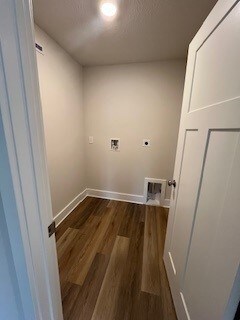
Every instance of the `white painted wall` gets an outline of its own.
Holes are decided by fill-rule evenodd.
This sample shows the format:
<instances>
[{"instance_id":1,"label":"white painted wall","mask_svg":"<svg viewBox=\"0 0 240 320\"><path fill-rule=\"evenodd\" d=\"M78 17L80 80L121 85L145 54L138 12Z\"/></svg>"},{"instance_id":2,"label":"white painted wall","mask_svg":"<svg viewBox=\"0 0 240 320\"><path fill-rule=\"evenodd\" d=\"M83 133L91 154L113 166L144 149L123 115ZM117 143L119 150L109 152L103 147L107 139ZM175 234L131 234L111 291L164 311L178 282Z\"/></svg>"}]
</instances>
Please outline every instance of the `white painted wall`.
<instances>
[{"instance_id":1,"label":"white painted wall","mask_svg":"<svg viewBox=\"0 0 240 320\"><path fill-rule=\"evenodd\" d=\"M86 188L84 155L83 104L82 79L82 67L76 62L53 40L36 25L36 42L43 46L44 55L37 53L37 57L44 123L48 165L50 180L53 214L55 216L78 195Z\"/></svg>"},{"instance_id":2,"label":"white painted wall","mask_svg":"<svg viewBox=\"0 0 240 320\"><path fill-rule=\"evenodd\" d=\"M78 195L87 187L91 189L97 189L139 195L143 195L144 177L167 179L172 179L180 115L185 69L185 61L181 60L157 62L83 68L70 57L61 47L36 25L36 41L43 46L44 54L37 53L38 64L48 163L54 218ZM118 136L121 140L121 152L112 152L109 148L109 139ZM151 139L151 145L148 149L141 146L143 138ZM88 136L94 136L94 144L88 144ZM167 190L166 197L170 198L170 190Z\"/></svg>"},{"instance_id":3,"label":"white painted wall","mask_svg":"<svg viewBox=\"0 0 240 320\"><path fill-rule=\"evenodd\" d=\"M118 192L141 195L143 194L144 182L145 177L172 179L181 108L185 69L185 60L142 63L110 66L89 67L83 68L84 86L84 111L86 138L87 174L88 188L107 190ZM121 138L121 148L120 152L109 151L109 139L115 137ZM151 148L142 147L143 138L151 139ZM94 144L88 144L88 136L94 136ZM169 199L169 189L166 195Z\"/></svg>"}]
</instances>

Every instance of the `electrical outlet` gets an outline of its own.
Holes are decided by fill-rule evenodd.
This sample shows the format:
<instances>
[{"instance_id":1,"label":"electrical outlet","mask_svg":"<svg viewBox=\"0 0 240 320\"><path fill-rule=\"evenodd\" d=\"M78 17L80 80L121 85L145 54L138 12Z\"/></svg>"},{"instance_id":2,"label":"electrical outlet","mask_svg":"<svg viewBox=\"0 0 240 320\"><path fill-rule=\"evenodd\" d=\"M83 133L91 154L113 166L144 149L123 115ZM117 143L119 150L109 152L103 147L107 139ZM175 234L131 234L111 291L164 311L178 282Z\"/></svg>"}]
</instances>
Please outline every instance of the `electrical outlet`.
<instances>
[{"instance_id":1,"label":"electrical outlet","mask_svg":"<svg viewBox=\"0 0 240 320\"><path fill-rule=\"evenodd\" d=\"M150 147L150 139L143 139L143 143L142 146L145 147Z\"/></svg>"}]
</instances>

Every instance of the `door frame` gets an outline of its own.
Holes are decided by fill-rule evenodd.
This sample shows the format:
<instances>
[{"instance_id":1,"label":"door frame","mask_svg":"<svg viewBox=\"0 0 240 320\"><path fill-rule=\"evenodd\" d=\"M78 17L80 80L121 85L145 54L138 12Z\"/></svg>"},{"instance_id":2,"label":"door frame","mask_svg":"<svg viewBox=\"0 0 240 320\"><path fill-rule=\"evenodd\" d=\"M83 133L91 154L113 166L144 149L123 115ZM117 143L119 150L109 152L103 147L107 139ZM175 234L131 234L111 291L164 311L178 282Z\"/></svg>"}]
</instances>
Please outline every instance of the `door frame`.
<instances>
[{"instance_id":1,"label":"door frame","mask_svg":"<svg viewBox=\"0 0 240 320\"><path fill-rule=\"evenodd\" d=\"M190 319L182 293L179 293L175 283L175 276L176 272L169 249L170 249L175 219L175 213L178 196L178 189L182 166L185 140L185 124L183 119L189 108L189 102L191 97L193 78L195 69L196 53L203 44L240 0L218 0L218 1L189 45L186 73L183 97L181 118L180 123L175 161L174 173L173 177L177 182L177 187L173 189L171 193L169 214L164 251L164 263L166 268L176 312L179 319L189 320ZM236 310L240 295L240 287L239 283L240 275L240 265L239 270L235 280L229 300L225 310L224 319L231 319L232 315ZM192 231L194 226L194 221L193 219Z\"/></svg>"},{"instance_id":2,"label":"door frame","mask_svg":"<svg viewBox=\"0 0 240 320\"><path fill-rule=\"evenodd\" d=\"M0 66L2 66L2 80L3 86L0 87L0 93L2 97L0 114L2 122L9 166L9 178L13 187L15 205L19 222L19 227L22 240L27 271L35 315L34 319L63 320L59 276L56 249L55 236L49 238L47 226L53 221L49 181L47 167L44 133L35 48L34 26L32 6L31 0L6 0L0 3L0 9L3 13L5 18L0 41ZM14 251L14 241L9 223L7 229L13 251ZM25 295L24 286L19 286L20 294ZM15 267L17 274L19 266L15 263ZM4 213L8 221L8 212Z\"/></svg>"}]
</instances>

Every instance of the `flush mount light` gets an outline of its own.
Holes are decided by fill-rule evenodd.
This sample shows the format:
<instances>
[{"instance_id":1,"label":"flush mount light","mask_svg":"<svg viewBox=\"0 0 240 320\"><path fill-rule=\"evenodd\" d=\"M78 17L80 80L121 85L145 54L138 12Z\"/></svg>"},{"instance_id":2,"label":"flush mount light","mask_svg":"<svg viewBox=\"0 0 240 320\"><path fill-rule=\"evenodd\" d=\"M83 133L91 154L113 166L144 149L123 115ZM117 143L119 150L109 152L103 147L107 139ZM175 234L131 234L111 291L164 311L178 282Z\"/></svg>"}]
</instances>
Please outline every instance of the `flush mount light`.
<instances>
[{"instance_id":1,"label":"flush mount light","mask_svg":"<svg viewBox=\"0 0 240 320\"><path fill-rule=\"evenodd\" d=\"M116 15L117 11L117 6L113 3L109 2L105 2L101 4L100 9L103 15L107 17L114 17Z\"/></svg>"}]
</instances>

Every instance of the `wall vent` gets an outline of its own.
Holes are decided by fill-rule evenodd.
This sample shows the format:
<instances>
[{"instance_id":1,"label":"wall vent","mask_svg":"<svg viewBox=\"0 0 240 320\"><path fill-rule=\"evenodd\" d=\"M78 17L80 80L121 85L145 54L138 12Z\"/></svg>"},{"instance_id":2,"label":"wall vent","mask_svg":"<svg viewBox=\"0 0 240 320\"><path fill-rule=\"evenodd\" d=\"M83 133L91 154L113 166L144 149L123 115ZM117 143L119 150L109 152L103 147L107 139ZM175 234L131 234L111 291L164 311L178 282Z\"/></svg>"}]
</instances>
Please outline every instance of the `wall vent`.
<instances>
[{"instance_id":1,"label":"wall vent","mask_svg":"<svg viewBox=\"0 0 240 320\"><path fill-rule=\"evenodd\" d=\"M166 180L164 179L149 178L145 178L144 189L144 200L146 205L160 206L164 206L165 196L166 184Z\"/></svg>"},{"instance_id":2,"label":"wall vent","mask_svg":"<svg viewBox=\"0 0 240 320\"><path fill-rule=\"evenodd\" d=\"M43 47L37 43L35 43L35 45L36 51L42 54L43 54Z\"/></svg>"}]
</instances>

